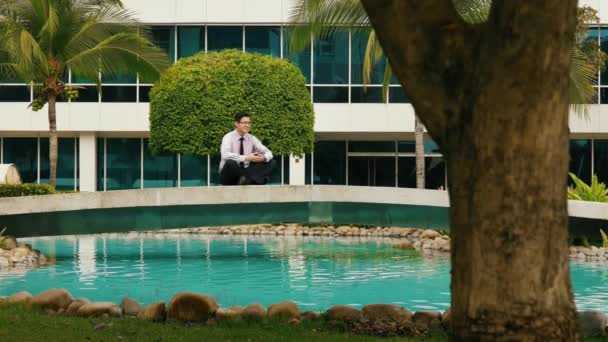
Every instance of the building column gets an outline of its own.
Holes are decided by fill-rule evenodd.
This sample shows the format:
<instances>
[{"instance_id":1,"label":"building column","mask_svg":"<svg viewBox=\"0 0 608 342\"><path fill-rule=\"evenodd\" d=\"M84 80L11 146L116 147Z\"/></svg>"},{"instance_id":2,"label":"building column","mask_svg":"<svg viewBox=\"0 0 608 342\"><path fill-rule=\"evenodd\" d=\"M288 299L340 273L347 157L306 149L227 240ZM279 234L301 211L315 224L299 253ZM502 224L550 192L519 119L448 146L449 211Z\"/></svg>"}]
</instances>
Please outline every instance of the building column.
<instances>
[{"instance_id":1,"label":"building column","mask_svg":"<svg viewBox=\"0 0 608 342\"><path fill-rule=\"evenodd\" d=\"M96 172L97 171L96 164L97 156L96 137L95 133L81 132L79 138L79 160L80 182L80 192L96 192L96 179L97 181Z\"/></svg>"},{"instance_id":2,"label":"building column","mask_svg":"<svg viewBox=\"0 0 608 342\"><path fill-rule=\"evenodd\" d=\"M289 185L305 185L305 155L300 156L294 155L290 155L289 162Z\"/></svg>"}]
</instances>

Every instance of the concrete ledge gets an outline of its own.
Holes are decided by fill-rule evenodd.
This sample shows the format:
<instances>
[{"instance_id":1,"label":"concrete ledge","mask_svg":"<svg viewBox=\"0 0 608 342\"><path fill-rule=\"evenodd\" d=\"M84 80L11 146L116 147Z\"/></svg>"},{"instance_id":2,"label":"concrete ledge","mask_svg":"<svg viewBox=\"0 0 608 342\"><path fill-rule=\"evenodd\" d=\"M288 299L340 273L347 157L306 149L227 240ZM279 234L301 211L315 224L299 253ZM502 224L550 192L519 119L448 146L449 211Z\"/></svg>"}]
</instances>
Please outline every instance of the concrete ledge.
<instances>
[{"instance_id":1,"label":"concrete ledge","mask_svg":"<svg viewBox=\"0 0 608 342\"><path fill-rule=\"evenodd\" d=\"M320 186L265 186L176 188L133 190L8 198L0 199L0 226L8 226L8 233L19 237L32 236L88 234L153 230L157 229L268 223L343 224L449 229L449 194L444 191L395 188L342 186ZM569 231L574 235L599 236L598 229L608 227L608 204L576 201L569 201Z\"/></svg>"},{"instance_id":2,"label":"concrete ledge","mask_svg":"<svg viewBox=\"0 0 608 342\"><path fill-rule=\"evenodd\" d=\"M247 203L339 202L352 203L369 203L449 207L449 200L447 192L436 190L423 190L402 188L309 185L307 186L246 186L170 188L83 193L65 194L46 196L34 196L7 198L0 198L0 216L4 215L97 209L164 206L189 205L201 205Z\"/></svg>"}]
</instances>

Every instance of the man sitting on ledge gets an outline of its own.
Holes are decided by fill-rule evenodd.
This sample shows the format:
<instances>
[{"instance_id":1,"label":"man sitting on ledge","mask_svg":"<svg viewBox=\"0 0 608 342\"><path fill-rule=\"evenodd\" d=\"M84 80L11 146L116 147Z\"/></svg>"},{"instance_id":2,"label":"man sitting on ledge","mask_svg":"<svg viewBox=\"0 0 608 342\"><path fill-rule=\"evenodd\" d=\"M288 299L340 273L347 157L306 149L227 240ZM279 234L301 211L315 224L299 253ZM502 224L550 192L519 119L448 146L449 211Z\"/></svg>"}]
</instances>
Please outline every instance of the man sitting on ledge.
<instances>
[{"instance_id":1,"label":"man sitting on ledge","mask_svg":"<svg viewBox=\"0 0 608 342\"><path fill-rule=\"evenodd\" d=\"M219 166L220 180L223 185L237 185L260 184L266 184L276 164L273 158L272 152L265 146L254 136L249 133L251 123L251 119L249 114L245 112L235 114L235 130L228 133L223 137L221 145L221 161Z\"/></svg>"}]
</instances>

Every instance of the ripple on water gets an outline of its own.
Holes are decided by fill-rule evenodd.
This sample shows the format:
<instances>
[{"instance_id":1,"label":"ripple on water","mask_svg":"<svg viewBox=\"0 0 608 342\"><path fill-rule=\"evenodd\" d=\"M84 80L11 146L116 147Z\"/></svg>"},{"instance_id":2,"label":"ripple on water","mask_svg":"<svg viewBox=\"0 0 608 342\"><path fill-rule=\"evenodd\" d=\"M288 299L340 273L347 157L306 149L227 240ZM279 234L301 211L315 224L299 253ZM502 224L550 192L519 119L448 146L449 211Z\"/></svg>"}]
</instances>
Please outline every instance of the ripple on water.
<instances>
[{"instance_id":1,"label":"ripple on water","mask_svg":"<svg viewBox=\"0 0 608 342\"><path fill-rule=\"evenodd\" d=\"M0 274L0 294L5 296L25 289L35 294L52 287L66 288L76 297L84 296L96 301L108 301L119 302L126 294L145 305L160 300L168 301L175 292L190 291L212 295L222 306L241 305L257 302L266 305L291 299L307 310L323 310L335 305L348 305L359 308L371 303L391 303L404 306L412 310L445 310L450 306L449 278L450 264L446 258L424 258L414 251L396 249L381 241L350 239L333 240L313 237L302 238L238 237L215 237L191 235L147 238L132 233L131 238L120 238L97 235L71 237L26 239L37 249L56 258L58 264L39 269ZM608 267L600 263L572 262L571 269L575 297L579 310L598 310L608 313Z\"/></svg>"}]
</instances>

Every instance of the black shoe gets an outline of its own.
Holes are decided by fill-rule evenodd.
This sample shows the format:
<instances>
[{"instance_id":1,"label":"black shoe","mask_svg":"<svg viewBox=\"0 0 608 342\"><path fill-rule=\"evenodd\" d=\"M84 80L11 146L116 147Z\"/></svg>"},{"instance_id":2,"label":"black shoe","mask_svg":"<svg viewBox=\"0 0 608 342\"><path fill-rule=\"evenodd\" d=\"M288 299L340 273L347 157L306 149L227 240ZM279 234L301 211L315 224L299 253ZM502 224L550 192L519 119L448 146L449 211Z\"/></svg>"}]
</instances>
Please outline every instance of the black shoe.
<instances>
[{"instance_id":1,"label":"black shoe","mask_svg":"<svg viewBox=\"0 0 608 342\"><path fill-rule=\"evenodd\" d=\"M245 176L241 176L238 181L237 185L247 185L248 183L247 178Z\"/></svg>"}]
</instances>

